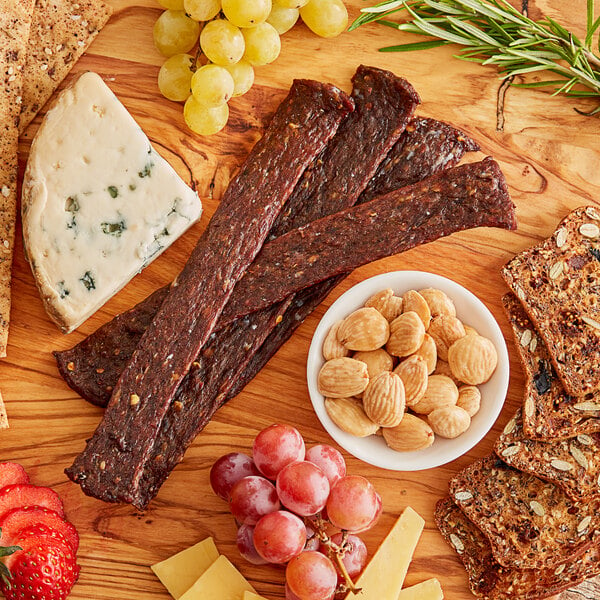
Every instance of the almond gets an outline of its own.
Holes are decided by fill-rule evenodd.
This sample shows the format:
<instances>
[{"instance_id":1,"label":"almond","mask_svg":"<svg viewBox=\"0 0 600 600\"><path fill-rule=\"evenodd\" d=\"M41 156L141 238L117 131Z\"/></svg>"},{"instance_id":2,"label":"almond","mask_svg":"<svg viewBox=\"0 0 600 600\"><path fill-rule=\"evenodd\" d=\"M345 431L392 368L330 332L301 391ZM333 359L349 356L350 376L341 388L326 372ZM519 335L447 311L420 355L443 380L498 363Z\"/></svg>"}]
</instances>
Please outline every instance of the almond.
<instances>
[{"instance_id":1,"label":"almond","mask_svg":"<svg viewBox=\"0 0 600 600\"><path fill-rule=\"evenodd\" d=\"M421 399L411 407L416 413L423 414L428 414L437 409L443 407L456 405L458 398L458 390L456 385L449 377L442 375L433 375L428 378L427 389Z\"/></svg>"},{"instance_id":2,"label":"almond","mask_svg":"<svg viewBox=\"0 0 600 600\"><path fill-rule=\"evenodd\" d=\"M423 342L415 354L423 357L427 364L428 371L428 375L430 375L435 371L437 363L437 351L435 342L429 334L425 334Z\"/></svg>"},{"instance_id":3,"label":"almond","mask_svg":"<svg viewBox=\"0 0 600 600\"><path fill-rule=\"evenodd\" d=\"M388 322L382 314L374 308L370 307L365 307L355 311L344 319L337 330L337 339L342 345L350 350L363 351L368 351L380 348L387 342L390 334L390 327Z\"/></svg>"},{"instance_id":4,"label":"almond","mask_svg":"<svg viewBox=\"0 0 600 600\"><path fill-rule=\"evenodd\" d=\"M425 336L425 328L421 319L417 313L413 311L409 311L398 316L390 325L390 335L385 349L393 356L405 357L417 351L422 344Z\"/></svg>"},{"instance_id":5,"label":"almond","mask_svg":"<svg viewBox=\"0 0 600 600\"><path fill-rule=\"evenodd\" d=\"M406 414L398 426L390 428L381 428L383 436L388 446L394 450L402 452L407 452L414 451L426 448L432 445L434 441L434 433L431 427L423 420L411 414Z\"/></svg>"},{"instance_id":6,"label":"almond","mask_svg":"<svg viewBox=\"0 0 600 600\"><path fill-rule=\"evenodd\" d=\"M481 400L481 391L475 386L462 386L458 389L459 395L457 405L462 408L472 417L479 411Z\"/></svg>"},{"instance_id":7,"label":"almond","mask_svg":"<svg viewBox=\"0 0 600 600\"><path fill-rule=\"evenodd\" d=\"M414 290L410 290L403 295L403 312L415 311L423 323L426 330L428 329L431 319L431 312L427 302L420 293Z\"/></svg>"},{"instance_id":8,"label":"almond","mask_svg":"<svg viewBox=\"0 0 600 600\"><path fill-rule=\"evenodd\" d=\"M371 380L384 371L391 371L393 368L393 359L390 354L387 353L386 350L381 348L376 350L368 351L360 351L353 354L353 359L366 363L369 377Z\"/></svg>"},{"instance_id":9,"label":"almond","mask_svg":"<svg viewBox=\"0 0 600 600\"><path fill-rule=\"evenodd\" d=\"M396 296L392 289L386 289L375 294L369 298L365 304L365 307L372 307L379 311L388 321L392 321L402 313L403 300L402 297Z\"/></svg>"},{"instance_id":10,"label":"almond","mask_svg":"<svg viewBox=\"0 0 600 600\"><path fill-rule=\"evenodd\" d=\"M462 408L453 405L439 408L431 412L428 416L428 420L431 427L436 434L442 437L452 439L457 437L463 433L469 428L471 421L469 414Z\"/></svg>"},{"instance_id":11,"label":"almond","mask_svg":"<svg viewBox=\"0 0 600 600\"><path fill-rule=\"evenodd\" d=\"M432 288L429 288L418 291L428 304L432 317L436 317L442 315L456 316L456 309L454 303L450 297L441 290Z\"/></svg>"},{"instance_id":12,"label":"almond","mask_svg":"<svg viewBox=\"0 0 600 600\"><path fill-rule=\"evenodd\" d=\"M497 365L498 358L496 349L490 339L478 335L468 335L454 342L450 347L448 353L448 361L452 372L456 378L465 383L472 385L478 385L487 381L492 375Z\"/></svg>"},{"instance_id":13,"label":"almond","mask_svg":"<svg viewBox=\"0 0 600 600\"><path fill-rule=\"evenodd\" d=\"M410 407L417 403L422 398L426 391L428 381L427 364L424 358L418 355L412 355L398 365L394 371L401 378L404 385L406 405Z\"/></svg>"},{"instance_id":14,"label":"almond","mask_svg":"<svg viewBox=\"0 0 600 600\"><path fill-rule=\"evenodd\" d=\"M449 315L440 315L433 319L429 328L428 332L434 340L436 344L437 356L443 360L448 360L448 348L457 340L466 335L464 327L461 321L456 317Z\"/></svg>"},{"instance_id":15,"label":"almond","mask_svg":"<svg viewBox=\"0 0 600 600\"><path fill-rule=\"evenodd\" d=\"M338 341L337 336L337 332L342 321L339 321L331 326L324 340L322 349L323 359L328 360L349 356L350 352L345 346Z\"/></svg>"},{"instance_id":16,"label":"almond","mask_svg":"<svg viewBox=\"0 0 600 600\"><path fill-rule=\"evenodd\" d=\"M381 373L370 382L363 395L363 407L368 417L377 424L384 427L392 427L400 423L404 415L405 403L404 387L402 381L399 376L394 373L385 371Z\"/></svg>"},{"instance_id":17,"label":"almond","mask_svg":"<svg viewBox=\"0 0 600 600\"><path fill-rule=\"evenodd\" d=\"M318 375L318 388L321 394L327 397L341 398L348 397L359 394L365 390L369 382L368 372L366 364L360 361L345 357L328 360L322 367Z\"/></svg>"},{"instance_id":18,"label":"almond","mask_svg":"<svg viewBox=\"0 0 600 600\"><path fill-rule=\"evenodd\" d=\"M366 437L375 433L379 430L379 426L372 422L365 413L363 408L359 402L349 398L325 398L325 408L332 421L342 430L352 435L359 437Z\"/></svg>"}]
</instances>

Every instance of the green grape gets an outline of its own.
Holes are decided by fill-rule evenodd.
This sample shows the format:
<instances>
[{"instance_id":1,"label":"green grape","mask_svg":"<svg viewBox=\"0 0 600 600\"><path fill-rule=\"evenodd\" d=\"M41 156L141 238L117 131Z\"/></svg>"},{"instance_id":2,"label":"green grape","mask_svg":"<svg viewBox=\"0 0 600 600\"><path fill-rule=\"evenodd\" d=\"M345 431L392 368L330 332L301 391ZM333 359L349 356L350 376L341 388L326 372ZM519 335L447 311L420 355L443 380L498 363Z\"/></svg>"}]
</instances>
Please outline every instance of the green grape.
<instances>
[{"instance_id":1,"label":"green grape","mask_svg":"<svg viewBox=\"0 0 600 600\"><path fill-rule=\"evenodd\" d=\"M199 34L199 24L191 19L182 11L167 10L157 19L153 29L153 37L156 48L164 55L168 57L191 50L197 42Z\"/></svg>"},{"instance_id":2,"label":"green grape","mask_svg":"<svg viewBox=\"0 0 600 600\"><path fill-rule=\"evenodd\" d=\"M211 20L218 14L221 9L221 0L183 0L185 11L193 20L202 22Z\"/></svg>"},{"instance_id":3,"label":"green grape","mask_svg":"<svg viewBox=\"0 0 600 600\"><path fill-rule=\"evenodd\" d=\"M225 66L237 63L242 58L245 48L245 43L244 38L240 29L226 20L222 19L218 19L206 23L200 35L200 45L203 52L210 61L216 64Z\"/></svg>"},{"instance_id":4,"label":"green grape","mask_svg":"<svg viewBox=\"0 0 600 600\"><path fill-rule=\"evenodd\" d=\"M279 55L281 47L280 37L275 28L270 24L265 22L251 28L243 29L242 31L245 41L246 48L244 57L251 65L256 66L265 65L274 61Z\"/></svg>"},{"instance_id":5,"label":"green grape","mask_svg":"<svg viewBox=\"0 0 600 600\"><path fill-rule=\"evenodd\" d=\"M212 135L218 132L224 128L227 122L229 115L229 109L226 103L218 107L212 108L207 107L197 102L194 96L190 96L185 104L183 113L185 122L192 131L201 135Z\"/></svg>"},{"instance_id":6,"label":"green grape","mask_svg":"<svg viewBox=\"0 0 600 600\"><path fill-rule=\"evenodd\" d=\"M305 24L317 35L326 38L337 36L345 30L348 24L348 15L347 10L342 0L310 0L305 6L300 9L300 15Z\"/></svg>"},{"instance_id":7,"label":"green grape","mask_svg":"<svg viewBox=\"0 0 600 600\"><path fill-rule=\"evenodd\" d=\"M184 10L184 4L183 0L158 0L158 3L163 7L167 9L176 10Z\"/></svg>"},{"instance_id":8,"label":"green grape","mask_svg":"<svg viewBox=\"0 0 600 600\"><path fill-rule=\"evenodd\" d=\"M299 17L299 10L296 8L286 8L274 3L271 12L267 20L267 23L271 24L277 31L280 35L282 35L291 29L297 21Z\"/></svg>"},{"instance_id":9,"label":"green grape","mask_svg":"<svg viewBox=\"0 0 600 600\"><path fill-rule=\"evenodd\" d=\"M232 77L234 82L234 89L233 96L241 96L251 89L254 82L254 69L247 61L242 60L233 65L225 66L225 67Z\"/></svg>"},{"instance_id":10,"label":"green grape","mask_svg":"<svg viewBox=\"0 0 600 600\"><path fill-rule=\"evenodd\" d=\"M160 70L158 76L158 86L160 91L165 98L174 101L185 101L190 94L192 74L193 75L192 67L194 63L194 58L187 54L176 54L165 61Z\"/></svg>"},{"instance_id":11,"label":"green grape","mask_svg":"<svg viewBox=\"0 0 600 600\"><path fill-rule=\"evenodd\" d=\"M263 22L267 19L272 8L272 4L271 0L222 0L222 8L226 18L238 27L251 27Z\"/></svg>"},{"instance_id":12,"label":"green grape","mask_svg":"<svg viewBox=\"0 0 600 600\"><path fill-rule=\"evenodd\" d=\"M208 64L199 68L194 74L191 81L191 90L193 95L197 102L207 107L213 108L223 105L232 97L234 89L234 82L232 76L224 67L212 64Z\"/></svg>"},{"instance_id":13,"label":"green grape","mask_svg":"<svg viewBox=\"0 0 600 600\"><path fill-rule=\"evenodd\" d=\"M273 0L274 5L277 5L283 8L292 8L299 9L307 4L309 0Z\"/></svg>"}]
</instances>

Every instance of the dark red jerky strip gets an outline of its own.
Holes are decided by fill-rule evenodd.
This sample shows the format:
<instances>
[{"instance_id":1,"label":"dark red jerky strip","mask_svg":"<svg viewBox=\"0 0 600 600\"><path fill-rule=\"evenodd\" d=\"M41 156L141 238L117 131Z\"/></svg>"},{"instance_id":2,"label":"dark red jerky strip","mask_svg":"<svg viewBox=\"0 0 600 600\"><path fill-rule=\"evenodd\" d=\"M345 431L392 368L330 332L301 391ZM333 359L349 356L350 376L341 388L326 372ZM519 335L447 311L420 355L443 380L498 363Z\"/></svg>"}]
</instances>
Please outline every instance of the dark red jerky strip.
<instances>
[{"instance_id":1,"label":"dark red jerky strip","mask_svg":"<svg viewBox=\"0 0 600 600\"><path fill-rule=\"evenodd\" d=\"M349 98L335 87L311 81L295 81L288 96L279 107L264 135L255 146L226 191L215 213L154 319L142 337L137 348L115 387L103 419L84 451L67 471L69 477L80 484L85 492L95 497L130 502L134 500L144 466L165 414L178 387L212 330L237 281L260 249L278 214L304 170L321 151L353 106Z\"/></svg>"},{"instance_id":2,"label":"dark red jerky strip","mask_svg":"<svg viewBox=\"0 0 600 600\"><path fill-rule=\"evenodd\" d=\"M270 305L297 291L336 275L460 230L482 226L494 226L512 229L516 227L514 208L509 196L503 174L495 160L488 158L483 161L455 167L421 182L390 193L375 200L316 221L267 243L237 285L237 296L244 299L240 314L246 314Z\"/></svg>"},{"instance_id":3,"label":"dark red jerky strip","mask_svg":"<svg viewBox=\"0 0 600 600\"><path fill-rule=\"evenodd\" d=\"M54 353L61 375L68 385L85 399L99 406L106 406L119 376L138 344L143 332L151 321L167 293L168 287L159 290L130 310L117 316L71 349ZM454 166L467 151L475 150L479 147L460 132L441 122L428 118L417 117L412 120L392 150L394 157L393 161L386 159L381 163L374 178L378 181L377 188L385 193L420 181L445 168ZM276 330L277 336L269 337L257 355L253 357L250 364L240 379L242 389L256 374L277 350L282 343L278 336L289 328L286 340L313 309L307 310L308 303L293 310L295 316L285 325L286 319ZM325 286L319 297L323 299L337 283ZM282 210L274 227L279 227L285 217ZM362 203L368 195L364 193L373 188L371 183L358 200ZM295 192L286 204L285 213L294 200ZM318 294L315 290L311 295Z\"/></svg>"},{"instance_id":4,"label":"dark red jerky strip","mask_svg":"<svg viewBox=\"0 0 600 600\"><path fill-rule=\"evenodd\" d=\"M427 176L451 167L459 162L465 152L479 151L480 146L461 131L448 124L430 118L416 117L408 125L404 133L380 165L376 173L360 196L360 202L363 203L394 190L423 180L423 165L428 165Z\"/></svg>"}]
</instances>

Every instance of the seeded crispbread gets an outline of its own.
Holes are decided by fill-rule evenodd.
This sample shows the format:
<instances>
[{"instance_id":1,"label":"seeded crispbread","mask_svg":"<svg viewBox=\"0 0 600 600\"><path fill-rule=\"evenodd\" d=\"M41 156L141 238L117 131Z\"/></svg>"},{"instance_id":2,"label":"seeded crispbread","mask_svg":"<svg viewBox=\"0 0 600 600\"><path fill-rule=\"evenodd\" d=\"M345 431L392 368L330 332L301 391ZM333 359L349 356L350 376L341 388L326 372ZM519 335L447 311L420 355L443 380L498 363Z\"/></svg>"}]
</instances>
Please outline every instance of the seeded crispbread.
<instances>
[{"instance_id":1,"label":"seeded crispbread","mask_svg":"<svg viewBox=\"0 0 600 600\"><path fill-rule=\"evenodd\" d=\"M558 486L573 500L583 500L600 494L600 433L582 434L572 438L547 442L526 439L523 429L522 413L518 412L505 427L504 431L495 443L494 450L499 457L510 466L535 475Z\"/></svg>"},{"instance_id":2,"label":"seeded crispbread","mask_svg":"<svg viewBox=\"0 0 600 600\"><path fill-rule=\"evenodd\" d=\"M17 156L19 113L27 41L30 29L34 0L0 0L0 76L2 80L2 92L0 96L0 286L0 356L6 356L11 298L11 271L12 267L17 198L17 173L18 167Z\"/></svg>"},{"instance_id":3,"label":"seeded crispbread","mask_svg":"<svg viewBox=\"0 0 600 600\"><path fill-rule=\"evenodd\" d=\"M490 542L494 557L502 566L523 569L549 568L583 553L600 536L600 498L579 503L570 500L560 488L533 475L516 470L493 455L475 462L457 474L450 482L450 495L467 517L480 529Z\"/></svg>"},{"instance_id":4,"label":"seeded crispbread","mask_svg":"<svg viewBox=\"0 0 600 600\"><path fill-rule=\"evenodd\" d=\"M37 0L27 48L27 59L24 74L22 111L19 130L22 133L53 93L108 20L113 9L100 0Z\"/></svg>"},{"instance_id":5,"label":"seeded crispbread","mask_svg":"<svg viewBox=\"0 0 600 600\"><path fill-rule=\"evenodd\" d=\"M476 596L489 600L538 600L556 594L600 573L600 546L594 545L579 557L548 569L530 569L520 570L502 567L494 558L489 542L479 529L470 521L448 496L438 502L435 511L435 521L442 535L458 554L469 576L471 590Z\"/></svg>"},{"instance_id":6,"label":"seeded crispbread","mask_svg":"<svg viewBox=\"0 0 600 600\"><path fill-rule=\"evenodd\" d=\"M568 438L583 434L600 433L600 394L582 399L578 397L570 396L566 393L552 366L549 354L528 316L514 294L510 293L503 296L503 304L512 328L516 344L526 375L526 386L523 407L523 429L527 438L543 441L551 441L558 438Z\"/></svg>"},{"instance_id":7,"label":"seeded crispbread","mask_svg":"<svg viewBox=\"0 0 600 600\"><path fill-rule=\"evenodd\" d=\"M540 244L517 255L504 267L502 274L506 282L519 299L546 345L557 374L569 394L577 396L600 390L600 303L596 302L600 283L600 209L591 206L577 208L565 218L551 237Z\"/></svg>"}]
</instances>

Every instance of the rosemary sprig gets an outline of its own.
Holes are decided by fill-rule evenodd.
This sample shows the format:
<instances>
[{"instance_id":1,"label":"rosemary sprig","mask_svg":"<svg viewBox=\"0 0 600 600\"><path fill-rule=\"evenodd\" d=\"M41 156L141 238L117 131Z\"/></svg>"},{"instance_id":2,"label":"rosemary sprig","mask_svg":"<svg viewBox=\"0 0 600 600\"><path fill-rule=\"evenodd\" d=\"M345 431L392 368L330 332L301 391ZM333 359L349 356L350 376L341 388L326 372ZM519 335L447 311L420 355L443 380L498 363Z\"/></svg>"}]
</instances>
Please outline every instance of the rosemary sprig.
<instances>
[{"instance_id":1,"label":"rosemary sprig","mask_svg":"<svg viewBox=\"0 0 600 600\"><path fill-rule=\"evenodd\" d=\"M553 78L537 82L513 83L514 87L529 88L551 87L555 93L575 97L600 99L600 58L593 50L594 37L600 25L600 17L594 19L594 0L587 0L587 24L586 35L583 41L550 17L535 21L522 14L506 0L387 0L373 6L362 9L362 13L348 29L352 30L367 23L376 22L399 30L435 38L429 41L397 45L380 48L381 52L396 52L422 50L450 44L463 46L456 58L496 66L503 79L539 72L553 73ZM411 17L408 21L399 23L389 20L389 16L404 10ZM584 114L591 115L600 113L600 105L592 111ZM600 49L600 38L596 43Z\"/></svg>"}]
</instances>

